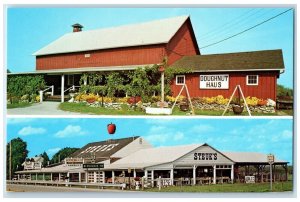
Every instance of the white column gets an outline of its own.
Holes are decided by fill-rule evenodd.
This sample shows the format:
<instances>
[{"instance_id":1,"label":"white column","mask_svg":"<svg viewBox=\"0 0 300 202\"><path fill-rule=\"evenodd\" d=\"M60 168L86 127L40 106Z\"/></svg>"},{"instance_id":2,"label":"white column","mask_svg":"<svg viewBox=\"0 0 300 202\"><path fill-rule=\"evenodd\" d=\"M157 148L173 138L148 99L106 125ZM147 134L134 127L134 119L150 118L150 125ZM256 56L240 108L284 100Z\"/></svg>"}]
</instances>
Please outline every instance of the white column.
<instances>
[{"instance_id":1,"label":"white column","mask_svg":"<svg viewBox=\"0 0 300 202\"><path fill-rule=\"evenodd\" d=\"M41 104L43 101L43 91L39 91L40 101Z\"/></svg>"},{"instance_id":2,"label":"white column","mask_svg":"<svg viewBox=\"0 0 300 202\"><path fill-rule=\"evenodd\" d=\"M59 173L58 176L58 180L60 183L61 179L61 173Z\"/></svg>"},{"instance_id":3,"label":"white column","mask_svg":"<svg viewBox=\"0 0 300 202\"><path fill-rule=\"evenodd\" d=\"M105 183L105 171L102 171L103 175L103 179L102 177L103 180L102 183ZM100 174L100 171L99 172Z\"/></svg>"},{"instance_id":4,"label":"white column","mask_svg":"<svg viewBox=\"0 0 300 202\"><path fill-rule=\"evenodd\" d=\"M193 169L193 185L196 185L196 167L194 164Z\"/></svg>"},{"instance_id":5,"label":"white column","mask_svg":"<svg viewBox=\"0 0 300 202\"><path fill-rule=\"evenodd\" d=\"M136 176L136 170L134 168L133 175L134 179Z\"/></svg>"},{"instance_id":6,"label":"white column","mask_svg":"<svg viewBox=\"0 0 300 202\"><path fill-rule=\"evenodd\" d=\"M79 173L79 182L81 182L81 173L79 171L78 175Z\"/></svg>"},{"instance_id":7,"label":"white column","mask_svg":"<svg viewBox=\"0 0 300 202\"><path fill-rule=\"evenodd\" d=\"M214 165L213 168L213 184L216 184L216 165Z\"/></svg>"},{"instance_id":8,"label":"white column","mask_svg":"<svg viewBox=\"0 0 300 202\"><path fill-rule=\"evenodd\" d=\"M171 185L175 184L174 183L174 169L173 167L170 171L170 175Z\"/></svg>"},{"instance_id":9,"label":"white column","mask_svg":"<svg viewBox=\"0 0 300 202\"><path fill-rule=\"evenodd\" d=\"M51 172L50 177L51 179L49 180L53 181L53 176Z\"/></svg>"},{"instance_id":10,"label":"white column","mask_svg":"<svg viewBox=\"0 0 300 202\"><path fill-rule=\"evenodd\" d=\"M70 182L70 173L68 171L67 176L68 180L66 181Z\"/></svg>"},{"instance_id":11,"label":"white column","mask_svg":"<svg viewBox=\"0 0 300 202\"><path fill-rule=\"evenodd\" d=\"M148 171L146 170L145 169L144 174L144 175L147 180L148 176Z\"/></svg>"},{"instance_id":12,"label":"white column","mask_svg":"<svg viewBox=\"0 0 300 202\"><path fill-rule=\"evenodd\" d=\"M234 165L231 165L231 183L233 183L234 177Z\"/></svg>"},{"instance_id":13,"label":"white column","mask_svg":"<svg viewBox=\"0 0 300 202\"><path fill-rule=\"evenodd\" d=\"M151 182L153 188L154 186L154 170L151 170Z\"/></svg>"},{"instance_id":14,"label":"white column","mask_svg":"<svg viewBox=\"0 0 300 202\"><path fill-rule=\"evenodd\" d=\"M94 171L94 183L97 183L97 173L98 172Z\"/></svg>"},{"instance_id":15,"label":"white column","mask_svg":"<svg viewBox=\"0 0 300 202\"><path fill-rule=\"evenodd\" d=\"M88 170L85 175L85 178L87 184L88 182Z\"/></svg>"},{"instance_id":16,"label":"white column","mask_svg":"<svg viewBox=\"0 0 300 202\"><path fill-rule=\"evenodd\" d=\"M18 181L20 178L19 173L17 176Z\"/></svg>"},{"instance_id":17,"label":"white column","mask_svg":"<svg viewBox=\"0 0 300 202\"><path fill-rule=\"evenodd\" d=\"M114 185L115 181L115 174L113 170L112 172L112 182Z\"/></svg>"},{"instance_id":18,"label":"white column","mask_svg":"<svg viewBox=\"0 0 300 202\"><path fill-rule=\"evenodd\" d=\"M85 77L84 80L84 84L86 87L87 83L87 77Z\"/></svg>"},{"instance_id":19,"label":"white column","mask_svg":"<svg viewBox=\"0 0 300 202\"><path fill-rule=\"evenodd\" d=\"M64 79L65 81L64 77L65 78L63 74L61 76L61 102L64 102Z\"/></svg>"}]
</instances>

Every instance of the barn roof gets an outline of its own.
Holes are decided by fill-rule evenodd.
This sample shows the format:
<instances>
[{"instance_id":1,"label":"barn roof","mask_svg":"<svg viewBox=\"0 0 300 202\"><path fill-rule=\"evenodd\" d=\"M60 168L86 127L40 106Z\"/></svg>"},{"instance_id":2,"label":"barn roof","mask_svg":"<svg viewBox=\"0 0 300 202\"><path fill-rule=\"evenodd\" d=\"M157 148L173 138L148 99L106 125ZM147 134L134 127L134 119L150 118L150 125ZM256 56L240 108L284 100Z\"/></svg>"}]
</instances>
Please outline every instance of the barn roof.
<instances>
[{"instance_id":1,"label":"barn roof","mask_svg":"<svg viewBox=\"0 0 300 202\"><path fill-rule=\"evenodd\" d=\"M191 145L171 146L154 148L144 149L142 149L123 158L105 167L108 169L113 169L130 168L128 167L135 168L143 168L151 166L175 161L176 160L186 154L203 145L205 144L193 144Z\"/></svg>"},{"instance_id":2,"label":"barn roof","mask_svg":"<svg viewBox=\"0 0 300 202\"><path fill-rule=\"evenodd\" d=\"M118 151L120 150L138 138L140 136L136 136L132 137L119 139L111 139L103 141L97 142L89 143L71 155L70 157L75 158L91 158L91 156L95 154L96 160L96 162L102 161L107 158L108 158Z\"/></svg>"},{"instance_id":3,"label":"barn roof","mask_svg":"<svg viewBox=\"0 0 300 202\"><path fill-rule=\"evenodd\" d=\"M76 52L105 49L114 48L127 47L158 44L168 43L175 34L184 23L190 16L179 16L172 18L164 19L142 23L109 28L69 33L64 35L36 52L32 55L40 56L38 55L44 55L64 53Z\"/></svg>"},{"instance_id":4,"label":"barn roof","mask_svg":"<svg viewBox=\"0 0 300 202\"><path fill-rule=\"evenodd\" d=\"M195 72L203 72L226 71L251 71L256 70L254 71L263 70L284 70L284 64L283 59L282 50L262 50L264 51L241 52L231 53L217 54L205 55L185 56L178 60L173 64L169 67L174 67L187 68L191 69Z\"/></svg>"},{"instance_id":5,"label":"barn roof","mask_svg":"<svg viewBox=\"0 0 300 202\"><path fill-rule=\"evenodd\" d=\"M227 157L231 159L236 163L250 163L248 164L255 163L264 163L268 164L267 157L268 155L266 154L254 152L223 152L223 154L227 156ZM286 163L288 162L275 158L275 163Z\"/></svg>"}]
</instances>

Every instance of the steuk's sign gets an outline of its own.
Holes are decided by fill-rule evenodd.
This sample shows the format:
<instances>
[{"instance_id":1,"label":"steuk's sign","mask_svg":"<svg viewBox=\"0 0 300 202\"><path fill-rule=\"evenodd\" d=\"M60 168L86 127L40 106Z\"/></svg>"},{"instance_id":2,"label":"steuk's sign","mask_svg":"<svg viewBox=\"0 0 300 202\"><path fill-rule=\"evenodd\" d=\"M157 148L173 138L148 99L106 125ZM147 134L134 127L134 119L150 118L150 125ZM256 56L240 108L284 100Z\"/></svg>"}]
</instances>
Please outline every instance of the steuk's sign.
<instances>
[{"instance_id":1,"label":"steuk's sign","mask_svg":"<svg viewBox=\"0 0 300 202\"><path fill-rule=\"evenodd\" d=\"M200 75L200 89L228 89L229 87L229 75L227 74L223 74L225 75Z\"/></svg>"}]
</instances>

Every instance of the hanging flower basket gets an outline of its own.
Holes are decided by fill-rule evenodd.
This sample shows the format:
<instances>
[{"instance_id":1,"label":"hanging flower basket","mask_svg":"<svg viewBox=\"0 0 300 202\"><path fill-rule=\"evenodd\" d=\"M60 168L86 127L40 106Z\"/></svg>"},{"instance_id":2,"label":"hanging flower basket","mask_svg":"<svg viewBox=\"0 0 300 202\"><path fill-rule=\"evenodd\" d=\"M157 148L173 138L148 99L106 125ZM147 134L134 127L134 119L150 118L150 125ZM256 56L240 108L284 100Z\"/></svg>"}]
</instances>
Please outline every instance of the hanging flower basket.
<instances>
[{"instance_id":1,"label":"hanging flower basket","mask_svg":"<svg viewBox=\"0 0 300 202\"><path fill-rule=\"evenodd\" d=\"M244 108L244 106L236 105L232 107L233 109L234 114L241 114L243 112Z\"/></svg>"},{"instance_id":2,"label":"hanging flower basket","mask_svg":"<svg viewBox=\"0 0 300 202\"><path fill-rule=\"evenodd\" d=\"M180 105L179 106L181 111L188 111L189 109L189 105L186 103L180 103Z\"/></svg>"}]
</instances>

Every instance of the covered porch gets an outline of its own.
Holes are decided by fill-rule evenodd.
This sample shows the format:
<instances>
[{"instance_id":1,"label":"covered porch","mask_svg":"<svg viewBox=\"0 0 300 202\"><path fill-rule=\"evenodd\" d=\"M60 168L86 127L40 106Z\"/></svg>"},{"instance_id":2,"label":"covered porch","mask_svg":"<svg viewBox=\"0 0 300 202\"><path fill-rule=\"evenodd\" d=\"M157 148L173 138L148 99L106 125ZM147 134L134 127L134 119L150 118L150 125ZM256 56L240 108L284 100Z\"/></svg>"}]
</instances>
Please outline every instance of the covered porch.
<instances>
[{"instance_id":1,"label":"covered porch","mask_svg":"<svg viewBox=\"0 0 300 202\"><path fill-rule=\"evenodd\" d=\"M91 74L99 72L108 72L106 73L117 71L129 71L137 69L139 67L146 67L150 65L132 65L130 66L122 66L100 67L95 67L73 68L60 69L42 70L38 70L30 72L16 73L8 73L8 76L19 75L43 75L47 86L39 92L40 98L40 102L44 101L46 97L52 99L52 101L58 101L63 102L67 101L71 98L69 94L71 90L79 92L81 85L88 85L88 78L84 78L83 81L79 81L82 79L82 75L87 74L87 73ZM102 82L97 85L104 85Z\"/></svg>"}]
</instances>

